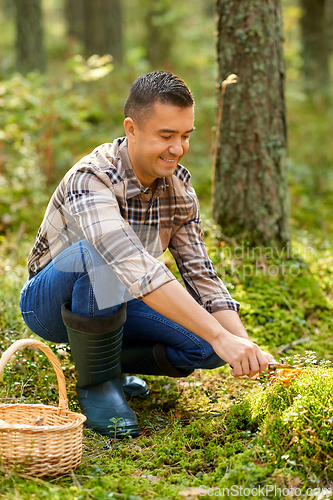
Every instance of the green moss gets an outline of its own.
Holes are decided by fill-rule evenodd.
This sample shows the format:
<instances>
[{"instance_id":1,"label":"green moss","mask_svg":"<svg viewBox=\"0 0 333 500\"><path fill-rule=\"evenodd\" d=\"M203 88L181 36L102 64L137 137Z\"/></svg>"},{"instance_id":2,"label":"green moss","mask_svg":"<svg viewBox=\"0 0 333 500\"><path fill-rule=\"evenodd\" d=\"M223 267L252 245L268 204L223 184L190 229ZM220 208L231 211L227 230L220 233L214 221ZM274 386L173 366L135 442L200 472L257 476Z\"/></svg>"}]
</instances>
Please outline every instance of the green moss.
<instances>
[{"instance_id":1,"label":"green moss","mask_svg":"<svg viewBox=\"0 0 333 500\"><path fill-rule=\"evenodd\" d=\"M312 367L304 369L304 374L292 380L290 386L286 387L280 382L273 382L260 396L255 398L252 403L252 413L253 421L258 427L260 434L259 441L267 446L275 454L279 466L283 466L283 461L312 471L318 474L324 470L327 475L333 476L332 456L333 442L333 396L332 392L333 374L331 368ZM287 450L282 455L281 450Z\"/></svg>"}]
</instances>

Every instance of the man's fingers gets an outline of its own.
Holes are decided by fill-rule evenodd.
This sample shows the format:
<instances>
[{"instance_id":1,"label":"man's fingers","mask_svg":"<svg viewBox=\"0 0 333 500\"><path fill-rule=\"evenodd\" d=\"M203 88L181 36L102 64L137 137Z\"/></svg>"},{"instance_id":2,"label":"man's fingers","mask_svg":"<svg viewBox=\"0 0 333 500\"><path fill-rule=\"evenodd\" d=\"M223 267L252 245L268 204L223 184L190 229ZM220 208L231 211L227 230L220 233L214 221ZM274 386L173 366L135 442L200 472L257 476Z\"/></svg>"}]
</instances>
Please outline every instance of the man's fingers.
<instances>
[{"instance_id":1,"label":"man's fingers","mask_svg":"<svg viewBox=\"0 0 333 500\"><path fill-rule=\"evenodd\" d=\"M254 343L247 339L237 338L231 336L229 340L229 355L224 358L228 361L232 369L230 374L236 378L246 376L253 378L257 376L261 372L265 371L268 367L268 362L273 362L274 358L269 354L264 352ZM219 355L219 350L216 351ZM230 350L230 343L232 347Z\"/></svg>"},{"instance_id":2,"label":"man's fingers","mask_svg":"<svg viewBox=\"0 0 333 500\"><path fill-rule=\"evenodd\" d=\"M248 376L249 378L253 378L257 376L260 372L265 371L268 367L268 362L266 357L262 351L258 347L255 352L247 352L245 356L238 362L234 362L232 368L231 374L236 378L244 376Z\"/></svg>"},{"instance_id":3,"label":"man's fingers","mask_svg":"<svg viewBox=\"0 0 333 500\"><path fill-rule=\"evenodd\" d=\"M268 367L268 361L264 353L259 349L258 350L257 357L260 367L260 372L265 371Z\"/></svg>"},{"instance_id":4,"label":"man's fingers","mask_svg":"<svg viewBox=\"0 0 333 500\"><path fill-rule=\"evenodd\" d=\"M264 355L268 363L276 363L276 361L272 355L271 354L264 351L261 351Z\"/></svg>"},{"instance_id":5,"label":"man's fingers","mask_svg":"<svg viewBox=\"0 0 333 500\"><path fill-rule=\"evenodd\" d=\"M239 363L235 362L232 367L231 374L236 378L241 377L243 375L242 371L242 367L241 363Z\"/></svg>"},{"instance_id":6,"label":"man's fingers","mask_svg":"<svg viewBox=\"0 0 333 500\"><path fill-rule=\"evenodd\" d=\"M251 361L250 365L250 369L248 374L247 372L248 377L252 378L253 377L257 375L260 371L260 368L258 363L257 360L255 361Z\"/></svg>"}]
</instances>

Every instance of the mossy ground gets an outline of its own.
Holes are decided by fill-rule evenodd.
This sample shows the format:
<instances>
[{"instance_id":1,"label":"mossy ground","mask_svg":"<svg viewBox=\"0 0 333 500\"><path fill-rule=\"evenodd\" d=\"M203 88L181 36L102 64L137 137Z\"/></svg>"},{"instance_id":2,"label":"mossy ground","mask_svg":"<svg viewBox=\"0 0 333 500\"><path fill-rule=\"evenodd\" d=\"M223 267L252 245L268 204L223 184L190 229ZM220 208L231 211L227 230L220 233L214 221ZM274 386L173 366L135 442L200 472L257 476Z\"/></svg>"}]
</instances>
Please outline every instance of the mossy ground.
<instances>
[{"instance_id":1,"label":"mossy ground","mask_svg":"<svg viewBox=\"0 0 333 500\"><path fill-rule=\"evenodd\" d=\"M130 401L132 408L140 414L141 432L139 438L120 441L102 437L84 429L84 448L81 466L71 476L40 480L14 475L2 475L0 479L0 498L15 499L45 498L52 499L109 499L184 498L179 492L187 492L187 498L203 498L204 486L211 495L218 496L222 488L230 488L234 485L251 488L272 484L282 488L298 487L306 499L306 488L329 487L333 478L332 460L333 437L331 385L333 381L332 368L307 368L307 374L293 382L288 390L281 385L233 378L228 367L210 371L198 371L186 379L177 380L164 377L147 377L151 394L144 400ZM305 350L315 351L318 359L332 360L332 282L333 258L327 243L321 243L298 231L291 250L279 255L266 249L256 250L258 256L236 246L228 247L215 241L216 229L205 223L205 235L211 257L218 271L234 297L242 303L241 314L251 336L261 346L277 356L287 343L301 339L306 341L289 349L288 354L302 356ZM16 339L33 335L22 322L18 307L19 291L26 277L25 260L32 241L27 237L18 242L11 238L2 238L0 260L1 350L5 349ZM33 350L26 350L18 353L8 366L1 382L1 401L40 402L57 405L57 380L44 356ZM70 353L64 345L49 344L59 356L66 378L70 408L78 411L75 390L75 371ZM308 365L314 361L308 353Z\"/></svg>"}]
</instances>

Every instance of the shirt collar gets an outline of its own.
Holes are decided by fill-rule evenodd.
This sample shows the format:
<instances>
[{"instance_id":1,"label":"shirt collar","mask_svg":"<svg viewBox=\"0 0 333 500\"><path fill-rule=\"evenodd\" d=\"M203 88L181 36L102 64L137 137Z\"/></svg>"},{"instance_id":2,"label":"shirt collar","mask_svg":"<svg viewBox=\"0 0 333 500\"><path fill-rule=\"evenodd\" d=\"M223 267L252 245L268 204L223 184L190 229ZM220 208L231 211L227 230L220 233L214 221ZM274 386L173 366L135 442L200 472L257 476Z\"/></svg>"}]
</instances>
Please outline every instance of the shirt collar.
<instances>
[{"instance_id":1,"label":"shirt collar","mask_svg":"<svg viewBox=\"0 0 333 500\"><path fill-rule=\"evenodd\" d=\"M122 164L127 182L127 192L126 199L129 199L141 193L147 194L151 193L151 188L145 188L141 183L136 177L132 166L128 152L128 147L127 136L124 139L119 145L118 153L122 161ZM166 185L165 178L157 178L157 186L155 190L153 198L155 199L160 196L162 192L166 189Z\"/></svg>"}]
</instances>

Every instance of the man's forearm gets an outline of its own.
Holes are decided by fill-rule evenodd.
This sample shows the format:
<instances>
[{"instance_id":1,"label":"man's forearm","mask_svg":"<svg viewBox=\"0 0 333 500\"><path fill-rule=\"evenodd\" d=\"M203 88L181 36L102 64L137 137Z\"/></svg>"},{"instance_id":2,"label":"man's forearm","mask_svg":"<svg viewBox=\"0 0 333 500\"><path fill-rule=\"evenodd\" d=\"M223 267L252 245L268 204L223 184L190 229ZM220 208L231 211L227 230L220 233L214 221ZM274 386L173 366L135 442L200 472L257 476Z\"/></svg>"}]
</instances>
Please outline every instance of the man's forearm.
<instances>
[{"instance_id":1,"label":"man's forearm","mask_svg":"<svg viewBox=\"0 0 333 500\"><path fill-rule=\"evenodd\" d=\"M212 313L212 315L221 325L223 327L231 333L236 336L243 338L249 339L248 334L239 317L237 312L232 310L221 310L216 312Z\"/></svg>"},{"instance_id":2,"label":"man's forearm","mask_svg":"<svg viewBox=\"0 0 333 500\"><path fill-rule=\"evenodd\" d=\"M159 313L176 322L194 333L209 342L219 357L229 363L233 368L231 373L235 376L239 376L246 375L253 376L257 373L266 369L268 365L267 361L274 362L273 357L269 354L262 352L257 345L253 343L246 337L237 313L229 315L224 311L223 314L219 313L211 314L201 307L175 279L163 285L149 294L143 297L144 302ZM236 333L231 333L220 321L221 321ZM218 319L214 316L218 314Z\"/></svg>"},{"instance_id":3,"label":"man's forearm","mask_svg":"<svg viewBox=\"0 0 333 500\"><path fill-rule=\"evenodd\" d=\"M163 285L149 294L143 297L143 301L152 308L158 312L186 328L211 343L217 337L224 333L228 333L220 323L216 319L197 303L181 285L178 281L174 280Z\"/></svg>"}]
</instances>

